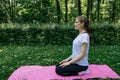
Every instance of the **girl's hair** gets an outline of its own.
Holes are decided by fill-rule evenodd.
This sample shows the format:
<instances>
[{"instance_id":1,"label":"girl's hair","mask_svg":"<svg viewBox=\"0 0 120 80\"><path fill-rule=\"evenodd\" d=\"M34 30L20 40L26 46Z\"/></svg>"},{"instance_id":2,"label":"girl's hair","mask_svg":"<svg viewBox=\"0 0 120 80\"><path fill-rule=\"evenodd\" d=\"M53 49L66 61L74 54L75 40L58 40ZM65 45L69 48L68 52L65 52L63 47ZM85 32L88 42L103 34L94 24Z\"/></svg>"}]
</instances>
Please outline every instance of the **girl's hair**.
<instances>
[{"instance_id":1,"label":"girl's hair","mask_svg":"<svg viewBox=\"0 0 120 80\"><path fill-rule=\"evenodd\" d=\"M92 33L91 24L91 22L87 19L88 18L83 16L79 16L77 17L78 21L80 21L82 24L84 21L84 27L88 34L89 34L91 40Z\"/></svg>"}]
</instances>

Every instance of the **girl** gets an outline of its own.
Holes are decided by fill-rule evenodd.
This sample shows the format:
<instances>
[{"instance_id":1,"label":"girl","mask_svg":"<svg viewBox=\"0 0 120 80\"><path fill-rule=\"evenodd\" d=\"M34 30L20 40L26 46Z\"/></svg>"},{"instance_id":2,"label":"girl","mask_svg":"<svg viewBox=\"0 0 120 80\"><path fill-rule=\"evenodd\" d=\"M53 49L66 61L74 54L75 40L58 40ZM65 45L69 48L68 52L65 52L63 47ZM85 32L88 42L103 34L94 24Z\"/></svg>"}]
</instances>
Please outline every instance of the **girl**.
<instances>
[{"instance_id":1,"label":"girl","mask_svg":"<svg viewBox=\"0 0 120 80\"><path fill-rule=\"evenodd\" d=\"M60 62L59 63L56 67L56 73L59 75L63 76L67 76L78 75L78 73L81 74L85 73L83 74L89 73L88 68L89 65L88 60L89 47L90 43L90 23L88 19L86 17L82 16L78 16L75 21L74 26L75 26L75 30L79 30L79 35L74 39L72 49L72 55L71 55L67 58Z\"/></svg>"}]
</instances>

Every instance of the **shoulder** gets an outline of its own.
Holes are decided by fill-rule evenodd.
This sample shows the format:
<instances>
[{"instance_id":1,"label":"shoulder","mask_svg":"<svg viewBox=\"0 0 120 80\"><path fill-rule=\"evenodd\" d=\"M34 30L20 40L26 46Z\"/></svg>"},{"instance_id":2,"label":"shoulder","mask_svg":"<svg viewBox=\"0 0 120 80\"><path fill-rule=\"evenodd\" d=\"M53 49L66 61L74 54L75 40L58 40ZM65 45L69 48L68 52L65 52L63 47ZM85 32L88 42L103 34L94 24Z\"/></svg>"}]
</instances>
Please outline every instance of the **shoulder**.
<instances>
[{"instance_id":1,"label":"shoulder","mask_svg":"<svg viewBox=\"0 0 120 80\"><path fill-rule=\"evenodd\" d=\"M88 40L89 38L89 34L88 33L85 33L81 34L76 38L81 41L82 40Z\"/></svg>"},{"instance_id":2,"label":"shoulder","mask_svg":"<svg viewBox=\"0 0 120 80\"><path fill-rule=\"evenodd\" d=\"M83 37L89 37L89 34L88 33L84 33L80 35Z\"/></svg>"}]
</instances>

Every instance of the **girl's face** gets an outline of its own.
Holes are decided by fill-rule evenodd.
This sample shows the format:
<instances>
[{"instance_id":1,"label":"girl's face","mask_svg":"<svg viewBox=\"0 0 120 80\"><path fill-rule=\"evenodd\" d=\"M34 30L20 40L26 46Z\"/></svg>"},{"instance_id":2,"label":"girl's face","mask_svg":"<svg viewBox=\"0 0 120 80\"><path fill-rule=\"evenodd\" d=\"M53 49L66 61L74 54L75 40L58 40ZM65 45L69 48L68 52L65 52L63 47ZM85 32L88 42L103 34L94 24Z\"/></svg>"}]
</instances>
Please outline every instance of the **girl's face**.
<instances>
[{"instance_id":1,"label":"girl's face","mask_svg":"<svg viewBox=\"0 0 120 80\"><path fill-rule=\"evenodd\" d=\"M83 28L84 23L82 21L82 23L77 19L76 18L74 25L76 30L78 30L82 28Z\"/></svg>"}]
</instances>

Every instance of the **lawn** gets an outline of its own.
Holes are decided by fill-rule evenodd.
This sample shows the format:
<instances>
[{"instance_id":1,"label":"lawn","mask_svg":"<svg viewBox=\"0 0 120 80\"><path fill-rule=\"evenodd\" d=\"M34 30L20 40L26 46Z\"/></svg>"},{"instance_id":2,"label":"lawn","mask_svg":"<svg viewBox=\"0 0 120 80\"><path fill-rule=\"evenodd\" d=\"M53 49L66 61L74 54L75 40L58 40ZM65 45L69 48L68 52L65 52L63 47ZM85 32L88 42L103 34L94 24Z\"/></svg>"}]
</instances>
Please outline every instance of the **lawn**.
<instances>
[{"instance_id":1,"label":"lawn","mask_svg":"<svg viewBox=\"0 0 120 80\"><path fill-rule=\"evenodd\" d=\"M19 67L25 65L54 65L56 64L63 59L70 55L72 50L70 49L72 48L71 45L66 46L50 45L45 45L47 46L41 45L30 45L26 46L20 45L8 45L6 46L0 46L0 80L7 80L11 73ZM106 64L111 67L114 71L120 75L120 46L118 45L110 46L103 46L99 45L93 46L93 44L90 48L89 59L89 63L92 64Z\"/></svg>"}]
</instances>

